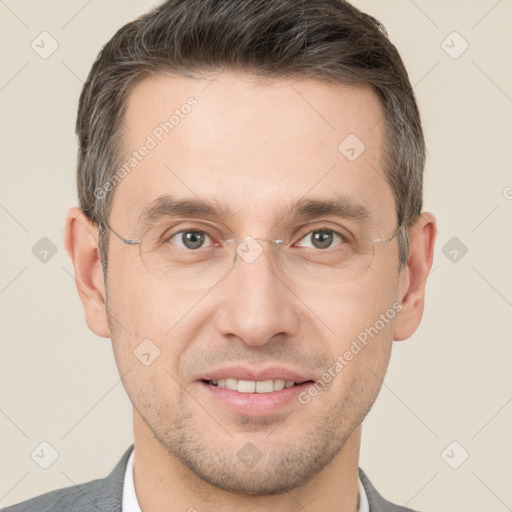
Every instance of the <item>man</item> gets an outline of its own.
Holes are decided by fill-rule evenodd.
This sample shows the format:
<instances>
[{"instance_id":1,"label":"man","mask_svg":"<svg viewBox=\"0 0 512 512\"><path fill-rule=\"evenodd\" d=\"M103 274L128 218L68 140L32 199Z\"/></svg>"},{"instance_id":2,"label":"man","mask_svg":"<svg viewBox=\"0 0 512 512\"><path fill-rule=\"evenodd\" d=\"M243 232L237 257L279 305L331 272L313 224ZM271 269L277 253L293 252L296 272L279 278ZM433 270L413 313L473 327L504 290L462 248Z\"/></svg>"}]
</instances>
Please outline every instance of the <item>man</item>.
<instances>
[{"instance_id":1,"label":"man","mask_svg":"<svg viewBox=\"0 0 512 512\"><path fill-rule=\"evenodd\" d=\"M172 0L119 30L99 54L81 94L77 124L79 140L78 185L80 207L69 210L65 241L90 330L110 339L123 383L133 405L134 442L107 478L49 493L6 509L11 512L46 510L156 511L301 510L379 511L408 510L382 499L358 465L362 424L381 387L394 341L409 338L421 321L426 280L432 264L436 218L422 210L422 177L426 153L418 110L403 63L379 22L340 0L274 0L270 2L239 0Z\"/></svg>"}]
</instances>

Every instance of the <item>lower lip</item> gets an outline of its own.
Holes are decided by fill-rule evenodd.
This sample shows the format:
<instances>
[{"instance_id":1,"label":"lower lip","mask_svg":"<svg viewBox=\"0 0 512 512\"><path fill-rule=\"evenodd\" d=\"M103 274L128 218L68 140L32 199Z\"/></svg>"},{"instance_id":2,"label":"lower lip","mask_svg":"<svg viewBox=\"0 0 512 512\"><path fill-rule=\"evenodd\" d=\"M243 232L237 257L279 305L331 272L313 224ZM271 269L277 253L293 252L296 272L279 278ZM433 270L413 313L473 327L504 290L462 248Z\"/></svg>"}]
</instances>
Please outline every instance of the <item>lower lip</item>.
<instances>
[{"instance_id":1,"label":"lower lip","mask_svg":"<svg viewBox=\"0 0 512 512\"><path fill-rule=\"evenodd\" d=\"M310 381L277 391L266 393L243 393L213 385L201 380L200 383L201 387L211 396L236 413L245 415L258 416L277 412L292 402L299 404L298 395L313 383Z\"/></svg>"}]
</instances>

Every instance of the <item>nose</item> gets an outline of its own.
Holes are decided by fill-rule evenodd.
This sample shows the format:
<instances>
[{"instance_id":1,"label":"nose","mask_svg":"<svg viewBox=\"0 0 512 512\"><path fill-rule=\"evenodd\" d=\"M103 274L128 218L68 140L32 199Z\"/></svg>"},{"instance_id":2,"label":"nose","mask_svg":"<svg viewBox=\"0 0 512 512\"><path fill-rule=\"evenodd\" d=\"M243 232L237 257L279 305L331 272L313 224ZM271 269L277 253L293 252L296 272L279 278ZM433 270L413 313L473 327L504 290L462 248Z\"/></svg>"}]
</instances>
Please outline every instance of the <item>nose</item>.
<instances>
[{"instance_id":1,"label":"nose","mask_svg":"<svg viewBox=\"0 0 512 512\"><path fill-rule=\"evenodd\" d=\"M263 251L253 260L241 252L236 257L232 268L222 288L222 299L216 314L215 327L222 336L236 336L251 346L261 346L272 340L276 335L285 336L292 336L297 333L299 326L299 317L298 302L288 281L276 265L272 261L272 252L269 247L263 247Z\"/></svg>"}]
</instances>

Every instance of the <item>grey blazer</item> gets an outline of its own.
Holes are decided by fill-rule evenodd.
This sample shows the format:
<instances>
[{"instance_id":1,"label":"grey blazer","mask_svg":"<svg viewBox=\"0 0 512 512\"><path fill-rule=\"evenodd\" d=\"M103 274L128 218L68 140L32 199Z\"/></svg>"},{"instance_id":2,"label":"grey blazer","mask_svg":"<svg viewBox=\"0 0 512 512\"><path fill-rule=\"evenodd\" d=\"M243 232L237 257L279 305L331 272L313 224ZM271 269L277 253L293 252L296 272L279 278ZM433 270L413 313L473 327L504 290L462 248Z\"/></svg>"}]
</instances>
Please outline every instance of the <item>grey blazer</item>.
<instances>
[{"instance_id":1,"label":"grey blazer","mask_svg":"<svg viewBox=\"0 0 512 512\"><path fill-rule=\"evenodd\" d=\"M127 450L111 472L106 478L98 479L89 482L52 491L33 498L18 504L2 509L2 512L121 512L124 477L129 456L134 447L133 443ZM363 471L359 468L359 475L366 491L371 512L415 512L410 509L394 505L383 498L375 489Z\"/></svg>"}]
</instances>

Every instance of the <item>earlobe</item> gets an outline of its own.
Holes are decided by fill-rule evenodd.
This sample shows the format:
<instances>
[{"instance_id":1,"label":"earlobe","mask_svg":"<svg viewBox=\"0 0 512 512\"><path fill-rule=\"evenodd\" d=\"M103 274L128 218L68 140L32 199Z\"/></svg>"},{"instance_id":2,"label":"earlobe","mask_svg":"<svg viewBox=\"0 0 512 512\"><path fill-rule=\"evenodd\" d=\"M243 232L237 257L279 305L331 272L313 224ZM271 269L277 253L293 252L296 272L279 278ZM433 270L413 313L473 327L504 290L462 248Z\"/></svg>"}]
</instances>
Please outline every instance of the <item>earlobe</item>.
<instances>
[{"instance_id":1,"label":"earlobe","mask_svg":"<svg viewBox=\"0 0 512 512\"><path fill-rule=\"evenodd\" d=\"M423 313L426 282L432 266L434 248L436 236L436 218L430 213L424 211L418 219L409 230L409 262L400 275L399 292L402 305L402 309L399 314L395 326L394 337L396 341L404 340L410 337L419 326Z\"/></svg>"},{"instance_id":2,"label":"earlobe","mask_svg":"<svg viewBox=\"0 0 512 512\"><path fill-rule=\"evenodd\" d=\"M74 267L75 281L79 295L83 305L88 327L100 337L110 338L110 331L108 325L106 309L106 293L103 272L98 244L98 229L86 216L80 208L75 207L70 209L67 215L64 239L65 247Z\"/></svg>"}]
</instances>

